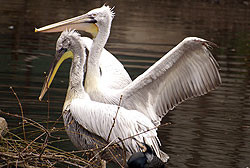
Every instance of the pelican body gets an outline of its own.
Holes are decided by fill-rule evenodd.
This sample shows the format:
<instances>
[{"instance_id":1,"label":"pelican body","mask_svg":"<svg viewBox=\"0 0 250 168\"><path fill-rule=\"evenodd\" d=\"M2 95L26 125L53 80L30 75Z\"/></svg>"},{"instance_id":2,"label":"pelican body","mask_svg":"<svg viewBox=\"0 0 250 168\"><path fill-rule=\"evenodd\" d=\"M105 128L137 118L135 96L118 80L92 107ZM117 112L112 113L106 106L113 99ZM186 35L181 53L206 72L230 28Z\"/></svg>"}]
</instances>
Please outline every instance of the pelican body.
<instances>
[{"instance_id":1,"label":"pelican body","mask_svg":"<svg viewBox=\"0 0 250 168\"><path fill-rule=\"evenodd\" d=\"M114 16L114 12L109 7L104 5L100 8L94 9L83 15L60 22L35 30L38 31L53 32L60 31L67 27L85 31L91 33L93 37L93 42L89 52L89 54L86 66L84 89L89 96L91 100L109 105L113 105L117 106L121 95L123 96L121 104L121 107L129 111L137 111L150 120L154 126L159 126L162 119L169 111L182 102L190 98L200 96L205 94L219 86L221 81L217 63L209 49L215 44L200 38L194 37L186 38L154 64L147 70L133 81L124 87L116 88L110 87L111 83L102 83L102 74L100 71L101 59L101 55L110 33L111 24ZM159 145L153 145L149 144L160 159L164 162L168 160L168 156L159 149ZM133 113L126 113L127 117ZM126 127L130 130L130 125ZM119 83L123 81L118 81Z\"/></svg>"},{"instance_id":2,"label":"pelican body","mask_svg":"<svg viewBox=\"0 0 250 168\"><path fill-rule=\"evenodd\" d=\"M148 118L142 113L135 110L129 110L120 106L118 113L118 105L106 104L91 100L83 85L83 81L85 76L84 71L84 66L86 62L86 53L87 47L82 41L79 34L73 30L74 31L64 31L58 39L56 49L56 55L50 69L49 74L44 84L44 89L48 88L48 84L51 84L58 69L63 61L71 57L72 61L69 78L69 84L65 101L63 108L63 118L66 131L74 145L79 149L94 149L97 147L103 147L110 142L119 143L118 147L111 149L112 153L116 156L119 162L122 163L123 155L122 144L118 138L127 139L123 141L125 148L127 159L132 153L140 151L140 148L137 142L144 140L145 141L156 149L159 149L159 141L154 125L149 118ZM107 153L101 157L107 160L113 159L111 154ZM113 119L116 115L117 113L116 123L110 132L113 123ZM134 136L136 140L129 138ZM138 133L142 134L137 135Z\"/></svg>"}]
</instances>

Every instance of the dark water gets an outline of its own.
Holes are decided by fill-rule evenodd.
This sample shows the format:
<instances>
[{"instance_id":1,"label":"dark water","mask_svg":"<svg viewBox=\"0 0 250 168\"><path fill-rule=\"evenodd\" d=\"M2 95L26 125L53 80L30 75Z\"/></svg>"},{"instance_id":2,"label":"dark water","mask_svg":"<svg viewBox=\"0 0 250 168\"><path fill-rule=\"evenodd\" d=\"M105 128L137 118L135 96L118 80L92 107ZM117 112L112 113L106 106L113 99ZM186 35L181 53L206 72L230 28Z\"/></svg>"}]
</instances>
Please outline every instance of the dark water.
<instances>
[{"instance_id":1,"label":"dark water","mask_svg":"<svg viewBox=\"0 0 250 168\"><path fill-rule=\"evenodd\" d=\"M84 13L105 3L115 7L116 16L113 22L110 37L106 48L118 58L125 66L132 78L136 77L187 36L197 36L214 42L221 47L212 51L220 65L223 84L216 90L205 96L193 99L185 102L172 111L163 119L163 123L168 122L173 124L159 129L159 136L162 142L162 149L171 156L167 167L208 167L236 167L243 168L250 167L250 0L244 0L209 0L143 1L130 0L124 1L87 1L79 0L69 1L61 0L51 1L47 0L35 1L14 0L1 2L0 11L0 109L7 112L20 114L18 103L8 87L13 86L21 101L26 116L38 121L45 121L47 117L47 103L37 101L43 81L43 72L48 70L50 62L54 53L56 40L59 34L50 34L34 33L34 28L39 27ZM54 81L50 94L50 119L54 120L60 116L67 86L70 62L66 62L61 68ZM6 117L10 126L17 126L20 120L10 117ZM69 142L66 148L73 149Z\"/></svg>"}]
</instances>

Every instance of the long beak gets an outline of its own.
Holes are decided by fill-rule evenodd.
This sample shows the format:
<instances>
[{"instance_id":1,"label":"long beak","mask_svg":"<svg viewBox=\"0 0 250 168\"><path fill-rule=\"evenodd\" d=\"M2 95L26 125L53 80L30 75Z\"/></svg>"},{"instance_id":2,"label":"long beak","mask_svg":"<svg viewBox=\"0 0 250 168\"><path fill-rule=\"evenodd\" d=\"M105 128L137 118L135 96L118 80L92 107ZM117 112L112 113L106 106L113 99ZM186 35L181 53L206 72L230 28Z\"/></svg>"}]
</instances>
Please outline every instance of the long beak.
<instances>
[{"instance_id":1,"label":"long beak","mask_svg":"<svg viewBox=\"0 0 250 168\"><path fill-rule=\"evenodd\" d=\"M147 150L146 146L142 143L138 142L138 145L142 148L142 152L146 152Z\"/></svg>"},{"instance_id":2,"label":"long beak","mask_svg":"<svg viewBox=\"0 0 250 168\"><path fill-rule=\"evenodd\" d=\"M69 19L59 22L49 25L45 26L41 28L35 28L35 32L61 32L67 29L71 29L80 30L90 33L95 38L98 32L98 28L96 24L97 22L93 17L86 14L83 15L82 15Z\"/></svg>"},{"instance_id":3,"label":"long beak","mask_svg":"<svg viewBox=\"0 0 250 168\"><path fill-rule=\"evenodd\" d=\"M133 139L137 142L138 146L142 149L142 152L146 152L147 150L146 146L141 142L137 140L134 138Z\"/></svg>"},{"instance_id":4,"label":"long beak","mask_svg":"<svg viewBox=\"0 0 250 168\"><path fill-rule=\"evenodd\" d=\"M73 58L73 53L70 51L60 50L62 51L57 51L55 58L52 63L50 67L49 73L48 76L46 76L42 89L40 94L39 99L41 101L51 84L55 76L55 75L63 61L69 58Z\"/></svg>"}]
</instances>

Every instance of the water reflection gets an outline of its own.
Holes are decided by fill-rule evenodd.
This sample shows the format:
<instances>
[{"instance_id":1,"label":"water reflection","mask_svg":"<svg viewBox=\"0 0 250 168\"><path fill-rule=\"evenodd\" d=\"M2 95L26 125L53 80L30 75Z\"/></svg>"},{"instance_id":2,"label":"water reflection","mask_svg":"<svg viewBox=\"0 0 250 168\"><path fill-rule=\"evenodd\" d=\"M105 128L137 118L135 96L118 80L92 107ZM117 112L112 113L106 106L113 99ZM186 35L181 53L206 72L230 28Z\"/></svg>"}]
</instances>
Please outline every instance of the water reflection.
<instances>
[{"instance_id":1,"label":"water reflection","mask_svg":"<svg viewBox=\"0 0 250 168\"><path fill-rule=\"evenodd\" d=\"M121 60L133 79L144 71L169 50L187 36L197 36L215 42L221 48L215 48L213 52L221 67L221 74L223 83L220 88L205 96L188 101L179 106L164 118L163 123L168 122L173 124L159 129L159 136L163 144L162 148L170 155L169 167L250 167L250 145L250 46L250 13L248 0L230 1L201 0L193 1L137 1L130 0L126 1L107 1L111 6L115 5L116 16L112 26L111 34L106 48ZM44 121L47 117L47 102L39 102L38 98L43 80L43 72L48 70L50 62L54 53L56 40L59 34L39 34L33 32L35 26L39 27L84 13L93 8L101 6L104 2L99 0L93 1L29 1L16 0L3 2L0 7L0 56L1 60L0 79L0 108L6 112L19 113L19 107L15 98L9 89L9 85L14 87L20 98L26 115L37 120ZM59 71L53 84L53 88L50 92L50 101L51 120L54 120L60 116L68 81L69 61ZM10 126L18 125L17 120L7 117ZM68 148L73 149L68 142Z\"/></svg>"}]
</instances>

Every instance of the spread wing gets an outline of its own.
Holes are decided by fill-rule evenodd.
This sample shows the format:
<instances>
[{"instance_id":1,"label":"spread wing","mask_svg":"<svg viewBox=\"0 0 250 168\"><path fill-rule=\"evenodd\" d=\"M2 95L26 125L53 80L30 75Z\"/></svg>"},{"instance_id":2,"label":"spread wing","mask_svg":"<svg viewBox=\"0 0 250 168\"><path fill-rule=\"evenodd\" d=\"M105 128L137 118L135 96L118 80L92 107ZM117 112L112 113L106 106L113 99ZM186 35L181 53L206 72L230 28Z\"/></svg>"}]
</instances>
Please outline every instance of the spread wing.
<instances>
[{"instance_id":1,"label":"spread wing","mask_svg":"<svg viewBox=\"0 0 250 168\"><path fill-rule=\"evenodd\" d=\"M218 69L218 65L216 61L209 50L209 48L212 43L202 39L193 37L190 37L185 39L165 55L146 71L125 88L123 92L123 98L124 106L131 110L131 106L135 106L135 109L143 113L153 121L159 123L164 115L170 110L186 99L203 95L216 88L221 82L221 80Z\"/></svg>"}]
</instances>

